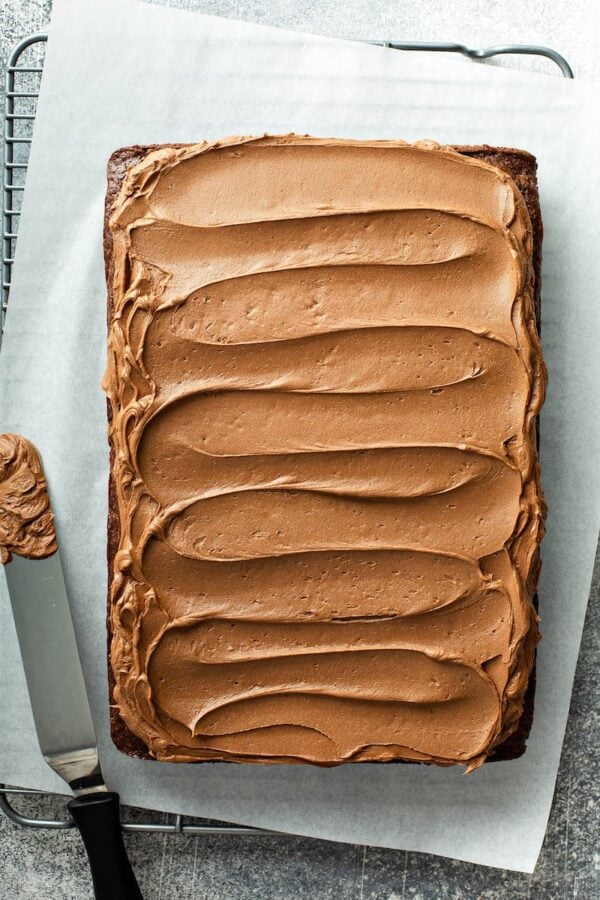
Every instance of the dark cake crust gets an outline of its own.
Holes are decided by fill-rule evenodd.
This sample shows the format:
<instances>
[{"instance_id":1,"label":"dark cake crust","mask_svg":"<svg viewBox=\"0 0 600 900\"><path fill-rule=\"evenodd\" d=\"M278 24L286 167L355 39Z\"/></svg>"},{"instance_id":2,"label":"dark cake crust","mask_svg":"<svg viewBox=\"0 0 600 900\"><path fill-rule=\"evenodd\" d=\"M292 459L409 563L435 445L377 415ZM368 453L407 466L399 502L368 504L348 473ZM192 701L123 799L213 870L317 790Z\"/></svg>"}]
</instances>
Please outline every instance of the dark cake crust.
<instances>
[{"instance_id":1,"label":"dark cake crust","mask_svg":"<svg viewBox=\"0 0 600 900\"><path fill-rule=\"evenodd\" d=\"M509 148L499 148L486 145L475 146L455 145L453 149L464 155L487 162L509 175L516 183L523 197L532 223L533 240L534 302L537 330L541 325L541 270L543 229L537 182L537 163L535 157L525 151ZM107 325L109 330L114 312L112 235L108 224L112 206L118 194L129 167L141 161L149 152L165 146L183 146L184 145L134 145L117 149L109 158L107 166L107 185L104 215L103 245L108 298L107 307ZM112 636L110 615L107 615L107 639L110 723L112 740L118 750L130 756L142 759L153 759L144 743L128 727L120 715L113 696L115 682L110 661L110 647ZM524 707L516 731L493 751L487 762L512 760L521 756L525 750L533 719L535 687L535 663L529 679L524 701ZM111 445L108 496L107 558L108 564L108 607L109 611L114 558L119 545L120 527L115 486L113 477L114 453ZM110 405L107 401L107 412L109 425L113 417ZM536 582L539 569L539 552L538 561L533 570ZM538 606L537 593L533 600L536 610ZM397 760L402 764L412 764L408 761Z\"/></svg>"}]
</instances>

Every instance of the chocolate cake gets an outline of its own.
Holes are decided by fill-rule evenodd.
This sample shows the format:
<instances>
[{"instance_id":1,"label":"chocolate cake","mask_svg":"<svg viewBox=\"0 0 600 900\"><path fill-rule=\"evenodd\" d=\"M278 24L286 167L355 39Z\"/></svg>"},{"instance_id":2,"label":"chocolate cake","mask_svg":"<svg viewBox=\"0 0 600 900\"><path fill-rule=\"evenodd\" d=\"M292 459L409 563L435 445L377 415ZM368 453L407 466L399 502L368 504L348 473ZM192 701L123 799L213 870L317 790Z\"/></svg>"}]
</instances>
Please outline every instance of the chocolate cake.
<instances>
[{"instance_id":1,"label":"chocolate cake","mask_svg":"<svg viewBox=\"0 0 600 900\"><path fill-rule=\"evenodd\" d=\"M533 664L538 632L534 603L545 509L539 481L536 425L546 383L539 339L541 228L534 158L524 151L486 147L442 147L432 142L344 141L286 135L198 144L121 148L109 160L104 243L108 290L109 355L106 377L111 455L109 495L109 665L113 740L127 754L169 761L309 762L324 766L365 761L424 762L475 768L487 760L515 758L524 750L533 710Z\"/></svg>"}]
</instances>

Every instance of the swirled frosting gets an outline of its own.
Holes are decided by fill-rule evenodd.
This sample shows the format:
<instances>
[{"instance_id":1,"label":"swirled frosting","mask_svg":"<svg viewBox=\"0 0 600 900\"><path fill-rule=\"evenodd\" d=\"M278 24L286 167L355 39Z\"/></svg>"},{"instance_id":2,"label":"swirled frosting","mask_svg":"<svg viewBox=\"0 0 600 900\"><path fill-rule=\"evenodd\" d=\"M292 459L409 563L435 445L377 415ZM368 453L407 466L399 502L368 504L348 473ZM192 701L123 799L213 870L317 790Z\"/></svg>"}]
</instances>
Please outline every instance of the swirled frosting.
<instances>
[{"instance_id":1,"label":"swirled frosting","mask_svg":"<svg viewBox=\"0 0 600 900\"><path fill-rule=\"evenodd\" d=\"M404 759L475 767L516 728L538 633L531 597L544 512L536 455L535 420L543 399L545 375L533 314L531 224L516 183L496 168L435 144L328 140L290 135L157 148L128 170L110 217L114 264L106 389L112 412L110 431L120 536L111 585L111 652L115 702L124 721L158 759L317 763Z\"/></svg>"},{"instance_id":2,"label":"swirled frosting","mask_svg":"<svg viewBox=\"0 0 600 900\"><path fill-rule=\"evenodd\" d=\"M10 562L13 553L28 558L36 559L48 557L57 550L57 546L53 514L50 507L46 482L37 450L30 442L20 435L6 433L0 435L0 561L5 564Z\"/></svg>"}]
</instances>

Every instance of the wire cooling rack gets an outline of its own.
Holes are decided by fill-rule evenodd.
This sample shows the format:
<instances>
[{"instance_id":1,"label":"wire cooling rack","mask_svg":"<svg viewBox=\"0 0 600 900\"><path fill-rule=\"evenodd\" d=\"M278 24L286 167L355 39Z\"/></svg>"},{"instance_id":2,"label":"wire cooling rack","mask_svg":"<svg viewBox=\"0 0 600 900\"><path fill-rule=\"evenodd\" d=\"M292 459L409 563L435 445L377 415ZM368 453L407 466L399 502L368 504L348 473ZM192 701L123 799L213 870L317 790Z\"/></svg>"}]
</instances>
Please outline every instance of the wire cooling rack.
<instances>
[{"instance_id":1,"label":"wire cooling rack","mask_svg":"<svg viewBox=\"0 0 600 900\"><path fill-rule=\"evenodd\" d=\"M42 74L47 35L41 33L28 36L14 47L7 62L5 108L2 225L2 288L0 314L0 342L8 303L17 235L37 102ZM370 41L374 43L399 50L458 53L479 62L500 55L523 55L543 57L555 64L565 78L574 78L573 72L567 60L555 50L543 46L506 44L483 49L471 48L461 44L416 42ZM122 826L125 831L197 834L230 834L265 835L274 833L259 829L184 817L180 814L152 813L156 818L152 821L139 820L138 815L146 815L145 811L129 810L124 817ZM35 790L0 785L0 809L16 824L35 828L62 829L73 827L73 820L50 817L39 812L41 808L51 806L54 796ZM16 796L28 799L36 808L36 816L17 811L10 800Z\"/></svg>"}]
</instances>

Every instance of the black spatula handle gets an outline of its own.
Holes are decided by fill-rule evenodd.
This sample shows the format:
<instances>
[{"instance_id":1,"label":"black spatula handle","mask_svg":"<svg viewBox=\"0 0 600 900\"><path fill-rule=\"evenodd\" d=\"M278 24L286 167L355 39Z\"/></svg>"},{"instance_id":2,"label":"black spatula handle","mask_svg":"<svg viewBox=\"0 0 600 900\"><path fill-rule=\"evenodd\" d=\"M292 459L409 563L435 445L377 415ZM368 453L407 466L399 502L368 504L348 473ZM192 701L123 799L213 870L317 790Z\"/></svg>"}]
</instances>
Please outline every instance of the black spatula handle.
<instances>
[{"instance_id":1,"label":"black spatula handle","mask_svg":"<svg viewBox=\"0 0 600 900\"><path fill-rule=\"evenodd\" d=\"M119 809L119 795L114 792L98 792L83 795L68 802L67 807L80 831L88 856L96 900L143 900L142 896L126 852L122 837Z\"/></svg>"}]
</instances>

